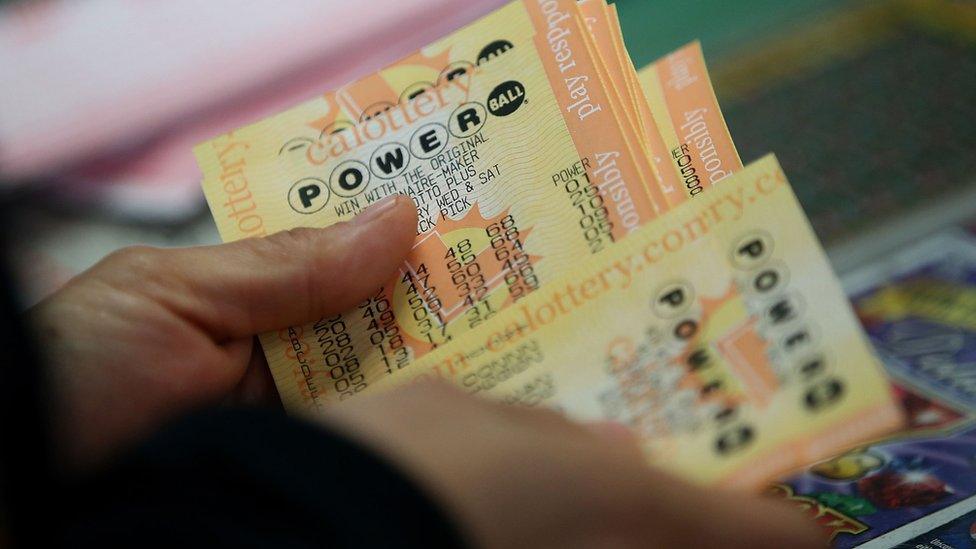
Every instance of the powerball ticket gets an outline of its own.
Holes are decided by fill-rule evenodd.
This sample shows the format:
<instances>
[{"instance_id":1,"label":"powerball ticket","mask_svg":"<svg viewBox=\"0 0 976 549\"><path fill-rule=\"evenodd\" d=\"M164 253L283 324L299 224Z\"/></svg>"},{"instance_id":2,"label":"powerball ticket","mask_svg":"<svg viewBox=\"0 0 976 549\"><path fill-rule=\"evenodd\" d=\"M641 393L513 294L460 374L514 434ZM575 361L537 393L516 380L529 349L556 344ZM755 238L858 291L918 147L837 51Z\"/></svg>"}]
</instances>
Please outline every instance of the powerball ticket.
<instances>
[{"instance_id":1,"label":"powerball ticket","mask_svg":"<svg viewBox=\"0 0 976 549\"><path fill-rule=\"evenodd\" d=\"M633 427L653 463L695 481L731 487L760 488L773 477L899 427L902 418L887 381L776 159L767 155L700 198L690 201L462 336L379 383L374 390L430 378L447 379L470 392L486 394L511 403L555 407L579 419L615 419Z\"/></svg>"}]
</instances>

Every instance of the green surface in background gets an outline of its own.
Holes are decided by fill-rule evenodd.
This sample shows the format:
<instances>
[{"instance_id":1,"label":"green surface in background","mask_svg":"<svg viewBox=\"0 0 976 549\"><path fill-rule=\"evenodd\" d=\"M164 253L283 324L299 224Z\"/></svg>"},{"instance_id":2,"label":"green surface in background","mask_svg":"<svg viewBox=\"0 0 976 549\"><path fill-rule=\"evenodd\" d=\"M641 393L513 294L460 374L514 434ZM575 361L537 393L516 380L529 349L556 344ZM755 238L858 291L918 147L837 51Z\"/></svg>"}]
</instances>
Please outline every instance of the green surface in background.
<instances>
[{"instance_id":1,"label":"green surface in background","mask_svg":"<svg viewBox=\"0 0 976 549\"><path fill-rule=\"evenodd\" d=\"M860 5L864 2L846 0L689 0L683 1L617 0L616 3L628 48L636 66L640 67L692 40L700 39L707 59L718 59L730 48L734 48L761 35L773 32L783 27L801 23L832 7L847 5Z\"/></svg>"},{"instance_id":2,"label":"green surface in background","mask_svg":"<svg viewBox=\"0 0 976 549\"><path fill-rule=\"evenodd\" d=\"M908 11L910 4L886 0L771 0L660 2L641 0L616 1L627 45L636 66L641 67L692 40L700 39L722 109L742 160L748 162L770 151L776 152L807 214L822 241L831 245L881 223L896 221L919 206L937 202L976 182L976 46L973 18L959 19L960 29L925 26L923 14ZM762 81L762 85L732 96L723 86L732 82L713 78L724 69L736 68L742 58L761 51L768 54L782 38L800 35L813 28L834 29L820 24L840 20L858 23L820 37L826 43L843 43L852 38L863 38L862 47L845 56L836 56L783 78L764 79L754 67L736 74L736 82ZM931 16L945 16L951 7L974 6L963 0L928 3ZM802 63L806 52L816 59L817 48L776 59L775 63ZM869 24L884 25L888 32L877 39ZM866 6L881 10L870 17L858 17ZM901 15L890 21L878 14Z\"/></svg>"}]
</instances>

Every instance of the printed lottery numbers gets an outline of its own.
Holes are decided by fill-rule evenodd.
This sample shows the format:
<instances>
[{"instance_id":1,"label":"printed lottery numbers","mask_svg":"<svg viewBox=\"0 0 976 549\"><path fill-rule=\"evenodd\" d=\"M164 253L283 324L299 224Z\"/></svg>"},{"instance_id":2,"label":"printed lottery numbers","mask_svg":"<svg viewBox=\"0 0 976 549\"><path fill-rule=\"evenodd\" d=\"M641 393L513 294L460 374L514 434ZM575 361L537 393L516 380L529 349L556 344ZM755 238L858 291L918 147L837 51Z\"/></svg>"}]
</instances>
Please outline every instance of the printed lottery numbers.
<instances>
[{"instance_id":1,"label":"printed lottery numbers","mask_svg":"<svg viewBox=\"0 0 976 549\"><path fill-rule=\"evenodd\" d=\"M578 226L591 252L596 253L606 248L613 240L613 224L609 218L609 211L603 196L591 182L587 173L582 170L583 163L573 166L572 170L564 170L553 176L553 184L562 187L570 201L574 210L578 213Z\"/></svg>"},{"instance_id":2,"label":"printed lottery numbers","mask_svg":"<svg viewBox=\"0 0 976 549\"><path fill-rule=\"evenodd\" d=\"M501 265L504 273L504 280L510 296L514 302L519 300L530 292L538 288L540 284L528 255L524 250L520 231L512 215L507 215L498 222L489 224L485 229L495 258Z\"/></svg>"},{"instance_id":3,"label":"printed lottery numbers","mask_svg":"<svg viewBox=\"0 0 976 549\"><path fill-rule=\"evenodd\" d=\"M356 356L351 338L346 323L341 314L334 317L321 319L313 325L313 329L324 363L330 378L333 382L333 387L340 400L344 400L365 389L367 385L359 360Z\"/></svg>"},{"instance_id":4,"label":"printed lottery numbers","mask_svg":"<svg viewBox=\"0 0 976 549\"><path fill-rule=\"evenodd\" d=\"M410 310L412 319L423 337L435 348L451 339L446 330L446 325L442 314L443 304L441 300L437 295L437 287L431 283L430 273L425 263L420 263L414 271L406 270L400 282L406 285L407 306ZM433 336L437 333L437 339Z\"/></svg>"},{"instance_id":5,"label":"printed lottery numbers","mask_svg":"<svg viewBox=\"0 0 976 549\"><path fill-rule=\"evenodd\" d=\"M458 296L468 308L465 313L470 329L494 315L490 302L484 299L487 295L488 291L486 280L470 239L465 238L449 248L444 257L445 263Z\"/></svg>"},{"instance_id":6,"label":"printed lottery numbers","mask_svg":"<svg viewBox=\"0 0 976 549\"><path fill-rule=\"evenodd\" d=\"M395 370L402 368L408 364L410 357L406 347L389 298L385 295L385 290L381 288L374 296L359 305L361 313L361 318L368 322L367 329L370 344L379 352L380 358L385 366L387 373L391 373Z\"/></svg>"}]
</instances>

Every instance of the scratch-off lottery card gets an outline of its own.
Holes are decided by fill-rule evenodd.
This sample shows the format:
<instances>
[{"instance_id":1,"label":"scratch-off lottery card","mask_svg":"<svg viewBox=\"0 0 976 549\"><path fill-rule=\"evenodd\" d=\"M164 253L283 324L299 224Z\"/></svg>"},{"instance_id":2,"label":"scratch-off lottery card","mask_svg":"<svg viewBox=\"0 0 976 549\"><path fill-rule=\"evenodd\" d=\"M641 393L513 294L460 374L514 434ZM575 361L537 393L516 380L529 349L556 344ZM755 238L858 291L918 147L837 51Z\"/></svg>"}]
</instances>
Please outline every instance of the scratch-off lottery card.
<instances>
[{"instance_id":1,"label":"scratch-off lottery card","mask_svg":"<svg viewBox=\"0 0 976 549\"><path fill-rule=\"evenodd\" d=\"M889 371L894 377L971 411L976 411L976 241L964 233L950 232L933 236L887 261L872 265L852 274L847 280L861 321Z\"/></svg>"},{"instance_id":2,"label":"scratch-off lottery card","mask_svg":"<svg viewBox=\"0 0 976 549\"><path fill-rule=\"evenodd\" d=\"M976 278L976 243L961 231L934 235L894 256L866 266L845 278L845 285L854 298L856 310L884 364L897 383L896 394L908 421L907 430L892 439L862 447L815 465L775 486L774 491L802 507L833 536L835 547L855 547L870 541L872 546L889 547L936 527L958 515L948 511L976 496L976 423L972 422L976 406L973 389L976 352L973 295Z\"/></svg>"},{"instance_id":3,"label":"scratch-off lottery card","mask_svg":"<svg viewBox=\"0 0 976 549\"><path fill-rule=\"evenodd\" d=\"M976 497L972 497L952 507L946 509L944 513L937 513L904 527L904 534L913 536L906 541L896 541L897 545L891 545L887 542L896 540L879 539L876 547L889 546L899 549L962 549L976 546ZM900 534L900 530L891 534ZM874 546L864 545L868 549Z\"/></svg>"},{"instance_id":4,"label":"scratch-off lottery card","mask_svg":"<svg viewBox=\"0 0 976 549\"><path fill-rule=\"evenodd\" d=\"M976 496L976 425L970 421L961 425L920 435L918 431L903 438L856 449L826 461L815 464L805 471L773 487L773 492L796 504L831 535L836 548L855 547Z\"/></svg>"}]
</instances>

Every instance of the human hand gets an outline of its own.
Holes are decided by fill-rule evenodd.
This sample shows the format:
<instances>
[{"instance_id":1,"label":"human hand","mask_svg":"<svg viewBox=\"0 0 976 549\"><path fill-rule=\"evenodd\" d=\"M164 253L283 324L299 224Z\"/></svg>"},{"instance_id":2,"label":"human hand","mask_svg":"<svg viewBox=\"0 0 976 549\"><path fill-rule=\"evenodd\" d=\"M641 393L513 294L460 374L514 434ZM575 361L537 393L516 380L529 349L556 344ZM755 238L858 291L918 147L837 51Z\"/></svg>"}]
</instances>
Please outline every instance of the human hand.
<instances>
[{"instance_id":1,"label":"human hand","mask_svg":"<svg viewBox=\"0 0 976 549\"><path fill-rule=\"evenodd\" d=\"M253 345L253 335L344 311L386 282L411 247L417 217L408 200L401 197L362 214L356 221L321 230L301 230L219 246L174 250L135 248L114 254L77 278L29 312L55 388L55 423L66 466L77 467L98 464L121 446L144 435L175 415L235 395L259 399L274 392L259 373L266 371L262 355ZM774 504L743 496L704 491L647 468L633 440L615 428L600 434L547 411L507 407L463 395L454 389L436 387L412 387L380 398L361 397L327 411L322 420L386 453L440 497L472 540L483 546L671 546L814 547L819 534L811 526Z\"/></svg>"},{"instance_id":2,"label":"human hand","mask_svg":"<svg viewBox=\"0 0 976 549\"><path fill-rule=\"evenodd\" d=\"M390 279L415 240L416 212L409 198L398 196L366 210L352 221L321 230L300 229L223 245L182 249L128 248L109 256L29 311L27 315L47 364L47 377L53 386L54 428L63 464L70 468L95 465L121 446L144 436L167 420L198 407L220 401L234 394L247 400L274 394L263 355L254 343L254 335L346 311Z\"/></svg>"},{"instance_id":3,"label":"human hand","mask_svg":"<svg viewBox=\"0 0 976 549\"><path fill-rule=\"evenodd\" d=\"M364 395L327 410L321 421L380 451L427 487L453 515L468 540L481 547L631 547L809 548L827 546L820 529L783 504L744 494L696 487L648 467L635 440L623 426L611 424L584 425L572 422L554 411L509 406L469 396L447 385L418 383L380 396Z\"/></svg>"}]
</instances>

